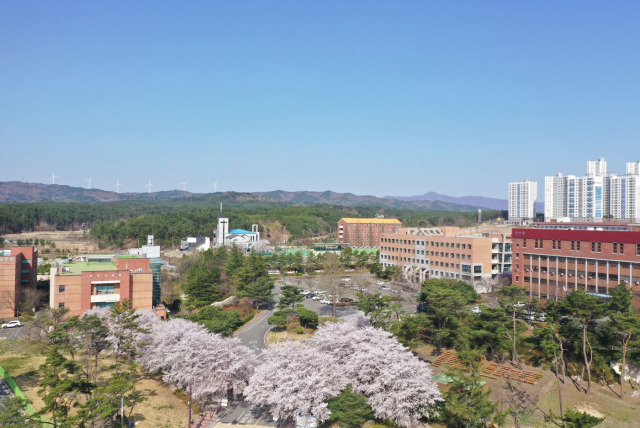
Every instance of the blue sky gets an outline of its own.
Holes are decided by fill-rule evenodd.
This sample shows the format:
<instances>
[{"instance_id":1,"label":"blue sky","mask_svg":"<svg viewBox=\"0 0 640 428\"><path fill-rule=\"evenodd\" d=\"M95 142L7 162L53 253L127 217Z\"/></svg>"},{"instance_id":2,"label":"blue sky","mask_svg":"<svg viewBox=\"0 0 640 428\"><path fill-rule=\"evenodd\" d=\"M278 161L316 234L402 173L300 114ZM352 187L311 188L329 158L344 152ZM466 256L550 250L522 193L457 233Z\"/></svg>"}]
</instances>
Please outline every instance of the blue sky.
<instances>
[{"instance_id":1,"label":"blue sky","mask_svg":"<svg viewBox=\"0 0 640 428\"><path fill-rule=\"evenodd\" d=\"M527 178L538 180L541 193L543 177L558 172L583 175L588 160L606 157L610 170L623 172L625 162L640 159L640 2L592 1L539 2L503 1L229 1L225 2L103 1L2 1L0 11L0 181L19 180L47 183L53 169L63 185L84 186L83 178L93 177L93 186L112 191L118 178L124 191L144 191L150 177L156 190L177 189L184 180L191 192L209 192L215 180L220 191L323 190L380 195L411 195L434 191L458 196L479 195L506 198L508 182Z\"/></svg>"}]
</instances>

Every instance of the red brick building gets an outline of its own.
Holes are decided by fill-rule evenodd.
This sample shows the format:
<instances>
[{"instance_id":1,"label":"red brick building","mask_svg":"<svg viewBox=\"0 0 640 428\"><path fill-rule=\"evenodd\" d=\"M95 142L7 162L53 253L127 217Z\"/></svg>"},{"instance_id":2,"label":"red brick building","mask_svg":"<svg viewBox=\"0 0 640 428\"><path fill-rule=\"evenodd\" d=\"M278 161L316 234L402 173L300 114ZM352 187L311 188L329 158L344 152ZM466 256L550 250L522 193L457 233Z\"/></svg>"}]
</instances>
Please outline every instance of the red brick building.
<instances>
[{"instance_id":1,"label":"red brick building","mask_svg":"<svg viewBox=\"0 0 640 428\"><path fill-rule=\"evenodd\" d=\"M383 233L394 233L403 225L400 221L396 219L362 218L341 218L337 224L337 239L338 243L346 244L354 248L380 248L380 238Z\"/></svg>"},{"instance_id":2,"label":"red brick building","mask_svg":"<svg viewBox=\"0 0 640 428\"><path fill-rule=\"evenodd\" d=\"M139 309L152 309L153 276L150 266L151 259L134 256L88 255L72 262L62 264L53 268L50 281L50 308L66 307L70 309L69 316L80 315L87 310L98 307L112 307L114 303L127 299L131 301L133 307Z\"/></svg>"},{"instance_id":3,"label":"red brick building","mask_svg":"<svg viewBox=\"0 0 640 428\"><path fill-rule=\"evenodd\" d=\"M564 297L567 293L579 289L596 294L609 294L609 290L621 282L627 284L633 291L634 306L640 307L640 227L631 225L625 226L626 230L616 230L604 224L591 223L591 229L573 229L571 223L564 225L564 229L548 229L543 225L539 228L516 228L512 229L513 249L513 283L527 288L531 297L537 297L543 300ZM618 224L615 229L621 229Z\"/></svg>"},{"instance_id":4,"label":"red brick building","mask_svg":"<svg viewBox=\"0 0 640 428\"><path fill-rule=\"evenodd\" d=\"M0 318L10 318L15 317L18 299L21 291L30 288L35 289L37 281L37 261L38 253L34 246L16 246L6 250L0 250Z\"/></svg>"}]
</instances>

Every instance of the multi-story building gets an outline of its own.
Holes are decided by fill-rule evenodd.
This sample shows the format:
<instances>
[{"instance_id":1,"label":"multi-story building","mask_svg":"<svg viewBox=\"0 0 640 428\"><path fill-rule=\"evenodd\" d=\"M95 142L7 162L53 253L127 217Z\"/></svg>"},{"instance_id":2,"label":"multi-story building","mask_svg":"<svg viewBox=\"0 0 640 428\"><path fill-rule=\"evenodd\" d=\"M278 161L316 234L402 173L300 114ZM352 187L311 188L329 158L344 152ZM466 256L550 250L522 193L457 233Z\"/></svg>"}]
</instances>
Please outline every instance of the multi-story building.
<instances>
[{"instance_id":1,"label":"multi-story building","mask_svg":"<svg viewBox=\"0 0 640 428\"><path fill-rule=\"evenodd\" d=\"M414 283L420 283L430 278L446 278L466 281L470 283L487 282L503 272L511 271L511 238L509 234L495 232L470 235L462 235L459 227L443 227L439 228L401 228L394 233L384 233L381 238L380 249L380 262L384 267L393 266L401 267L405 279Z\"/></svg>"},{"instance_id":2,"label":"multi-story building","mask_svg":"<svg viewBox=\"0 0 640 428\"><path fill-rule=\"evenodd\" d=\"M21 291L31 288L35 290L37 282L37 261L38 253L34 246L14 246L7 250L0 250L0 318L10 318L16 316L16 308Z\"/></svg>"},{"instance_id":3,"label":"multi-story building","mask_svg":"<svg viewBox=\"0 0 640 428\"><path fill-rule=\"evenodd\" d=\"M569 221L591 221L600 222L606 219L618 219L630 222L640 221L640 161L627 163L626 168L626 175L620 176L614 173L607 174L607 163L603 157L597 161L587 161L587 175L583 177L557 175L552 177L545 177L545 222L554 219L565 219Z\"/></svg>"},{"instance_id":4,"label":"multi-story building","mask_svg":"<svg viewBox=\"0 0 640 428\"><path fill-rule=\"evenodd\" d=\"M116 303L127 299L131 301L133 307L139 309L153 309L153 273L151 269L151 258L142 258L136 255L85 255L76 260L52 267L50 282L50 308L66 307L70 309L69 316L80 315L85 311L97 307L111 307Z\"/></svg>"},{"instance_id":5,"label":"multi-story building","mask_svg":"<svg viewBox=\"0 0 640 428\"><path fill-rule=\"evenodd\" d=\"M511 231L514 244L513 252L514 256L512 273L513 283L525 287L531 297L557 300L573 290L580 289L590 293L606 294L621 281L631 287L634 293L634 304L640 308L640 226L603 223L544 223L535 228L515 228Z\"/></svg>"},{"instance_id":6,"label":"multi-story building","mask_svg":"<svg viewBox=\"0 0 640 428\"><path fill-rule=\"evenodd\" d=\"M520 182L509 183L508 202L508 218L511 223L520 223L524 221L535 219L535 205L537 198L537 182L526 179L524 181Z\"/></svg>"},{"instance_id":7,"label":"multi-story building","mask_svg":"<svg viewBox=\"0 0 640 428\"><path fill-rule=\"evenodd\" d=\"M403 225L398 219L372 218L341 218L337 224L337 239L338 243L346 244L351 247L358 248L378 248L380 245L380 238L383 233L394 233Z\"/></svg>"}]
</instances>

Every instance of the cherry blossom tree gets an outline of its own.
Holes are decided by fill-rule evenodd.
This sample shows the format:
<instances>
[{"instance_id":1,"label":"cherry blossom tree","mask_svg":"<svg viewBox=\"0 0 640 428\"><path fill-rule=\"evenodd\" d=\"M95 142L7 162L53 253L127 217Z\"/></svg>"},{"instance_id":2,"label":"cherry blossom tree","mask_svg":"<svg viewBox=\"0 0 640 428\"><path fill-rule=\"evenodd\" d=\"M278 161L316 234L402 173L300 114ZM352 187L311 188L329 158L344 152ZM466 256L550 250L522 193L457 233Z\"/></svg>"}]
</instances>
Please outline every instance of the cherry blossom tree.
<instances>
[{"instance_id":1,"label":"cherry blossom tree","mask_svg":"<svg viewBox=\"0 0 640 428\"><path fill-rule=\"evenodd\" d=\"M428 365L405 348L388 332L369 326L363 317L356 317L338 324L328 324L318 329L314 337L302 344L287 342L282 346L271 348L266 354L266 361L256 369L245 392L247 400L255 405L268 406L274 416L286 419L299 414L314 414L321 423L331 415L325 401L337 395L350 384L354 392L362 394L373 409L377 417L393 420L398 425L411 426L422 416L428 417L437 402L441 400L436 383L431 380L431 371Z\"/></svg>"},{"instance_id":2,"label":"cherry blossom tree","mask_svg":"<svg viewBox=\"0 0 640 428\"><path fill-rule=\"evenodd\" d=\"M352 386L353 390L364 395L378 417L392 420L399 425L410 426L421 416L428 416L433 407L440 398L439 391L435 382L431 380L431 371L427 363L420 360L398 342L392 334L384 330L364 325L363 319L356 318L343 323L329 324L318 330L310 344L316 348L318 353L333 355L342 373Z\"/></svg>"},{"instance_id":3,"label":"cherry blossom tree","mask_svg":"<svg viewBox=\"0 0 640 428\"><path fill-rule=\"evenodd\" d=\"M142 322L149 330L148 337L141 337L143 345L138 360L148 371L161 371L163 380L184 390L190 395L189 406L193 400L202 400L225 397L229 391L235 395L243 391L253 370L254 353L240 343L239 339L228 339L209 332L201 325L182 319L174 319L166 322L145 318Z\"/></svg>"},{"instance_id":4,"label":"cherry blossom tree","mask_svg":"<svg viewBox=\"0 0 640 428\"><path fill-rule=\"evenodd\" d=\"M244 393L246 400L255 405L268 407L272 415L282 420L292 418L299 414L307 415L312 414L316 416L320 422L327 420L330 413L327 407L328 399L337 395L346 387L345 378L341 376L335 376L336 359L331 354L319 354L314 347L294 341L286 341L280 346L272 347L266 351L264 363L257 367Z\"/></svg>"}]
</instances>

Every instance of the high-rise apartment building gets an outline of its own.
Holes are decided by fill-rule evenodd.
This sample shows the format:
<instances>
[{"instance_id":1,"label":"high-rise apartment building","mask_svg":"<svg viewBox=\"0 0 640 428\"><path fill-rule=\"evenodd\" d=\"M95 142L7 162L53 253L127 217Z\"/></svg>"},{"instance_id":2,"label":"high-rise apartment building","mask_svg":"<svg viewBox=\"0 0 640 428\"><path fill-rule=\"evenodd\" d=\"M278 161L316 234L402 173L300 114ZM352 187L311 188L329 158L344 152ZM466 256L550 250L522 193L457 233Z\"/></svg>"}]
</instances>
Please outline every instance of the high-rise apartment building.
<instances>
[{"instance_id":1,"label":"high-rise apartment building","mask_svg":"<svg viewBox=\"0 0 640 428\"><path fill-rule=\"evenodd\" d=\"M508 204L508 218L511 223L520 223L526 220L533 220L535 217L535 205L537 198L537 182L526 179L524 181L520 182L509 183Z\"/></svg>"},{"instance_id":2,"label":"high-rise apartment building","mask_svg":"<svg viewBox=\"0 0 640 428\"><path fill-rule=\"evenodd\" d=\"M627 163L626 170L626 175L620 176L614 173L607 174L607 163L603 157L598 160L587 162L587 174L582 177L557 175L545 177L545 221L557 220L576 221L598 221L617 219L632 222L640 221L640 161Z\"/></svg>"}]
</instances>

